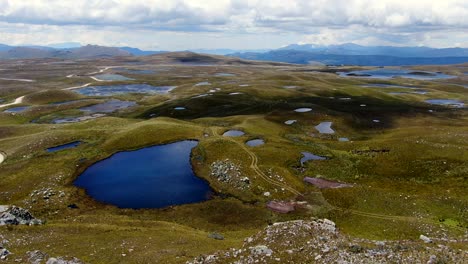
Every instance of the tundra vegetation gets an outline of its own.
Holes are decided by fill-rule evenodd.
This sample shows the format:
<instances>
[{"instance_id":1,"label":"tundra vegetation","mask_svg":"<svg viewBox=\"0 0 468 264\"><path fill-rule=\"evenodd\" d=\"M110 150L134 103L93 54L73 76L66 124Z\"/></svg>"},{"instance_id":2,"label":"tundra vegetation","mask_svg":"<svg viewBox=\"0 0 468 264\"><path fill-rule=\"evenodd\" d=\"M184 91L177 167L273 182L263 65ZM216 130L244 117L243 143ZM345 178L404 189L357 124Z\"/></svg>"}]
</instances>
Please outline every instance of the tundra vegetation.
<instances>
[{"instance_id":1,"label":"tundra vegetation","mask_svg":"<svg viewBox=\"0 0 468 264\"><path fill-rule=\"evenodd\" d=\"M0 204L12 223L0 227L0 250L7 247L6 262L27 262L36 249L50 256L75 257L86 263L145 263L226 262L238 260L282 263L282 259L293 263L358 259L365 264L368 250L388 245L396 251L399 245L408 262L463 260L467 253L468 185L468 88L467 64L447 66L420 66L407 69L416 72L442 72L455 78L427 80L396 78L382 80L362 77L340 76L335 73L369 69L373 67L342 67L310 66L248 61L233 58L185 53L169 53L142 57L123 57L79 60L58 59L0 60L0 104L16 103L0 109ZM195 174L209 183L216 194L207 201L161 208L133 209L99 203L72 183L89 166L118 152L174 142L182 140L198 140L198 145L192 150L191 161ZM132 84L141 84L172 88L152 93L119 93L103 96L96 92L88 96L77 92L83 88ZM130 102L127 106L90 113L79 109L107 102L111 100ZM335 223L340 235L323 234L323 227L306 235L306 231L327 218ZM330 250L295 250L294 245L320 244L320 234L330 242ZM290 228L297 239L281 233L276 244L269 230ZM453 99L466 105L439 105L426 102L431 99ZM72 142L81 142L72 148L51 152L46 149ZM323 157L300 163L304 152ZM332 256L333 247L346 251L349 256ZM29 106L21 112L3 112L9 108ZM22 209L21 217L28 217L25 225L14 219ZM222 136L228 130L243 131L237 136ZM316 127L326 122L328 133L321 133ZM245 142L258 139L264 143L253 147ZM103 74L115 74L126 78L102 78ZM411 93L415 87L428 93ZM10 79L28 79L30 83ZM436 251L440 244L445 250Z\"/></svg>"}]
</instances>

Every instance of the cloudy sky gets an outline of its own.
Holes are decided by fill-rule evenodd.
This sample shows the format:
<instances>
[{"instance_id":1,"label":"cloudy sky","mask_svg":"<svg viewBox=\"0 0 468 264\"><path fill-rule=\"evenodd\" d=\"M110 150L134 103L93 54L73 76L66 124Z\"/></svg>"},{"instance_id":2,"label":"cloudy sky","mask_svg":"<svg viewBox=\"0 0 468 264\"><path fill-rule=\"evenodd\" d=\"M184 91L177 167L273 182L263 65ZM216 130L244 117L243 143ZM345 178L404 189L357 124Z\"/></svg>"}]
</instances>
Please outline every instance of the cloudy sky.
<instances>
[{"instance_id":1,"label":"cloudy sky","mask_svg":"<svg viewBox=\"0 0 468 264\"><path fill-rule=\"evenodd\" d=\"M468 47L468 0L78 0L0 0L0 43L17 45L28 44L42 45L66 42L75 42L114 46L130 46L153 50L214 49L219 48L242 49L266 49L275 48L294 43L337 44L351 42L364 45L385 45L447 47Z\"/></svg>"}]
</instances>

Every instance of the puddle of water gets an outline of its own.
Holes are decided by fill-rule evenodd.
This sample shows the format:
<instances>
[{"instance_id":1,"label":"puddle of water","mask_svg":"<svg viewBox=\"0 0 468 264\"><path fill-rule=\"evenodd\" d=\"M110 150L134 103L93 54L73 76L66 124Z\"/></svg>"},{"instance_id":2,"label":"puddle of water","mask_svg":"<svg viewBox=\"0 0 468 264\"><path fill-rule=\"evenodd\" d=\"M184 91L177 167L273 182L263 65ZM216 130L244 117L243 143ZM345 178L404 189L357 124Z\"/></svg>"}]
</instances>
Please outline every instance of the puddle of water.
<instances>
[{"instance_id":1,"label":"puddle of water","mask_svg":"<svg viewBox=\"0 0 468 264\"><path fill-rule=\"evenodd\" d=\"M128 108L136 105L136 103L131 101L125 101L115 100L115 99L106 102L94 105L88 106L81 108L80 109L81 111L93 113L111 113L116 111L122 109Z\"/></svg>"},{"instance_id":2,"label":"puddle of water","mask_svg":"<svg viewBox=\"0 0 468 264\"><path fill-rule=\"evenodd\" d=\"M239 95L244 93L241 92L231 92L233 93L229 93L229 95Z\"/></svg>"},{"instance_id":3,"label":"puddle of water","mask_svg":"<svg viewBox=\"0 0 468 264\"><path fill-rule=\"evenodd\" d=\"M29 106L23 106L19 107L16 107L7 109L2 112L9 113L20 113L25 111L29 109L31 107Z\"/></svg>"},{"instance_id":4,"label":"puddle of water","mask_svg":"<svg viewBox=\"0 0 468 264\"><path fill-rule=\"evenodd\" d=\"M425 101L427 103L435 105L439 105L450 106L458 108L462 108L464 107L464 103L458 100L452 99L430 99Z\"/></svg>"},{"instance_id":5,"label":"puddle of water","mask_svg":"<svg viewBox=\"0 0 468 264\"><path fill-rule=\"evenodd\" d=\"M169 206L201 202L209 199L212 194L212 190L206 182L196 176L192 169L190 158L192 149L197 146L198 142L185 140L170 144L154 146L131 151L119 152L104 160L97 162L85 170L74 183L77 186L85 189L88 195L99 201L117 206L121 208L161 208Z\"/></svg>"},{"instance_id":6,"label":"puddle of water","mask_svg":"<svg viewBox=\"0 0 468 264\"><path fill-rule=\"evenodd\" d=\"M340 142L349 142L350 140L349 139L345 137L342 137L338 139Z\"/></svg>"},{"instance_id":7,"label":"puddle of water","mask_svg":"<svg viewBox=\"0 0 468 264\"><path fill-rule=\"evenodd\" d=\"M411 92L389 92L388 94L396 95L413 94L419 94L423 95L428 94L428 91L424 90L415 90Z\"/></svg>"},{"instance_id":8,"label":"puddle of water","mask_svg":"<svg viewBox=\"0 0 468 264\"><path fill-rule=\"evenodd\" d=\"M73 142L72 142L56 146L49 148L46 149L47 152L55 152L60 151L66 149L75 148L79 146L82 142L83 141L75 141Z\"/></svg>"},{"instance_id":9,"label":"puddle of water","mask_svg":"<svg viewBox=\"0 0 468 264\"><path fill-rule=\"evenodd\" d=\"M146 84L129 84L127 85L118 85L96 86L89 86L84 88L76 89L74 91L87 96L109 96L121 94L135 93L158 94L167 94L178 86L154 86Z\"/></svg>"},{"instance_id":10,"label":"puddle of water","mask_svg":"<svg viewBox=\"0 0 468 264\"><path fill-rule=\"evenodd\" d=\"M194 98L200 98L210 96L213 94L201 94L199 95L191 97Z\"/></svg>"},{"instance_id":11,"label":"puddle of water","mask_svg":"<svg viewBox=\"0 0 468 264\"><path fill-rule=\"evenodd\" d=\"M52 123L55 124L60 124L75 123L90 120L105 116L105 114L92 114L94 115L89 115L77 117L59 118L52 120Z\"/></svg>"},{"instance_id":12,"label":"puddle of water","mask_svg":"<svg viewBox=\"0 0 468 264\"><path fill-rule=\"evenodd\" d=\"M325 160L328 158L316 155L315 155L309 152L301 152L303 156L300 161L303 166L305 162L312 160Z\"/></svg>"},{"instance_id":13,"label":"puddle of water","mask_svg":"<svg viewBox=\"0 0 468 264\"><path fill-rule=\"evenodd\" d=\"M197 86L207 86L212 84L209 82L201 82L194 85Z\"/></svg>"},{"instance_id":14,"label":"puddle of water","mask_svg":"<svg viewBox=\"0 0 468 264\"><path fill-rule=\"evenodd\" d=\"M297 122L297 120L288 120L284 122L286 125L291 125Z\"/></svg>"},{"instance_id":15,"label":"puddle of water","mask_svg":"<svg viewBox=\"0 0 468 264\"><path fill-rule=\"evenodd\" d=\"M126 72L132 74L153 74L157 73L153 70L134 69L119 68L116 70Z\"/></svg>"},{"instance_id":16,"label":"puddle of water","mask_svg":"<svg viewBox=\"0 0 468 264\"><path fill-rule=\"evenodd\" d=\"M387 84L373 83L371 84L361 85L361 87L372 88L395 88L412 89L416 88L418 87L404 86L399 85Z\"/></svg>"},{"instance_id":17,"label":"puddle of water","mask_svg":"<svg viewBox=\"0 0 468 264\"><path fill-rule=\"evenodd\" d=\"M330 127L332 126L332 122L322 122L318 125L314 127L320 132L318 133L325 134L333 134L336 132Z\"/></svg>"},{"instance_id":18,"label":"puddle of water","mask_svg":"<svg viewBox=\"0 0 468 264\"><path fill-rule=\"evenodd\" d=\"M246 146L247 145L251 147L259 146L264 144L265 143L263 139L252 139L254 140L250 140L246 142Z\"/></svg>"},{"instance_id":19,"label":"puddle of water","mask_svg":"<svg viewBox=\"0 0 468 264\"><path fill-rule=\"evenodd\" d=\"M283 88L288 89L294 89L299 87L300 86L296 86L290 85L292 86L283 86Z\"/></svg>"},{"instance_id":20,"label":"puddle of water","mask_svg":"<svg viewBox=\"0 0 468 264\"><path fill-rule=\"evenodd\" d=\"M174 110L179 110L177 111L186 110L186 108L184 107L175 107Z\"/></svg>"},{"instance_id":21,"label":"puddle of water","mask_svg":"<svg viewBox=\"0 0 468 264\"><path fill-rule=\"evenodd\" d=\"M230 73L217 73L215 74L214 75L214 76L219 77L232 77L237 75Z\"/></svg>"},{"instance_id":22,"label":"puddle of water","mask_svg":"<svg viewBox=\"0 0 468 264\"><path fill-rule=\"evenodd\" d=\"M299 113L303 113L312 111L312 109L310 108L297 108L299 109L295 109L294 111Z\"/></svg>"},{"instance_id":23,"label":"puddle of water","mask_svg":"<svg viewBox=\"0 0 468 264\"><path fill-rule=\"evenodd\" d=\"M95 75L94 77L100 80L109 81L123 81L134 80L134 79L126 77L122 75L116 74L101 74L99 75Z\"/></svg>"},{"instance_id":24,"label":"puddle of water","mask_svg":"<svg viewBox=\"0 0 468 264\"><path fill-rule=\"evenodd\" d=\"M224 133L223 132L223 136L236 137L241 136L245 134L243 131L237 130L229 130Z\"/></svg>"}]
</instances>

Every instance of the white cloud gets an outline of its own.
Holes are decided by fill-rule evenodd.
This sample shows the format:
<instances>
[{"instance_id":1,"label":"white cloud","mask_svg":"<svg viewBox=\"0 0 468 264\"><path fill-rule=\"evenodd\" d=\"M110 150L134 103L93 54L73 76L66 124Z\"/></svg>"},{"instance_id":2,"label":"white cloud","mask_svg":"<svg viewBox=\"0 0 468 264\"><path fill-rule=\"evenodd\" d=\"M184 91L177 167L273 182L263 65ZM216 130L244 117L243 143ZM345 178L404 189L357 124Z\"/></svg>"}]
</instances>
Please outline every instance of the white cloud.
<instances>
[{"instance_id":1,"label":"white cloud","mask_svg":"<svg viewBox=\"0 0 468 264\"><path fill-rule=\"evenodd\" d=\"M217 45L216 41L220 35L232 38L232 43L237 43L241 40L252 39L258 41L261 34L267 39L276 39L275 47L298 40L328 44L348 42L366 43L389 43L417 45L421 43L427 43L431 46L444 46L448 43L457 43L461 46L468 46L467 37L461 33L468 31L468 1L464 0L329 0L130 0L4 0L0 0L0 20L2 31L0 42L19 43L44 41L76 41L115 45L119 43L137 43L141 47L155 46L154 43L166 43L161 48L168 49L172 46L179 46L179 43L158 39L154 37L170 36L169 32L179 32L195 41L185 41L186 49L198 42L209 45ZM446 32L445 40L437 37ZM205 41L213 36L217 36L210 41ZM256 43L246 43L252 47ZM265 46L273 46L269 43Z\"/></svg>"}]
</instances>

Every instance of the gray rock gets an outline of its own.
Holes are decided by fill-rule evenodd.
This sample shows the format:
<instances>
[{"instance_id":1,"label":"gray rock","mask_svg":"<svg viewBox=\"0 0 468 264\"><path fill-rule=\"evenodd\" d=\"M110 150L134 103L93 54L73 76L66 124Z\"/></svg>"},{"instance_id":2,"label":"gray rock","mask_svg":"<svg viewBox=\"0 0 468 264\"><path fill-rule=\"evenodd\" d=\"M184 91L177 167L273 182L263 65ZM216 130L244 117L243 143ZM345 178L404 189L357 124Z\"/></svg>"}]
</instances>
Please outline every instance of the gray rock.
<instances>
[{"instance_id":1,"label":"gray rock","mask_svg":"<svg viewBox=\"0 0 468 264\"><path fill-rule=\"evenodd\" d=\"M43 260L47 258L48 256L47 254L42 252L38 250L33 250L35 251L28 251L27 253L28 257L28 261L32 264L40 264Z\"/></svg>"},{"instance_id":2,"label":"gray rock","mask_svg":"<svg viewBox=\"0 0 468 264\"><path fill-rule=\"evenodd\" d=\"M4 248L0 248L0 259L2 260L6 259L9 254L11 254L8 250Z\"/></svg>"},{"instance_id":3,"label":"gray rock","mask_svg":"<svg viewBox=\"0 0 468 264\"><path fill-rule=\"evenodd\" d=\"M56 258L54 258L52 257L47 260L46 264L80 264L84 263L82 262L78 259L76 258L71 259L73 260L66 260L60 257Z\"/></svg>"},{"instance_id":4,"label":"gray rock","mask_svg":"<svg viewBox=\"0 0 468 264\"><path fill-rule=\"evenodd\" d=\"M224 240L224 236L218 233L212 233L207 236L210 238L212 238L216 240Z\"/></svg>"},{"instance_id":5,"label":"gray rock","mask_svg":"<svg viewBox=\"0 0 468 264\"><path fill-rule=\"evenodd\" d=\"M259 245L251 248L251 253L255 255L263 255L272 256L270 255L274 252L266 246L264 245Z\"/></svg>"},{"instance_id":6,"label":"gray rock","mask_svg":"<svg viewBox=\"0 0 468 264\"><path fill-rule=\"evenodd\" d=\"M0 226L3 225L38 225L42 224L42 221L33 217L31 213L27 210L19 207L13 206L11 207L10 207L4 212L0 214Z\"/></svg>"},{"instance_id":7,"label":"gray rock","mask_svg":"<svg viewBox=\"0 0 468 264\"><path fill-rule=\"evenodd\" d=\"M420 237L418 237L426 243L432 243L432 240L428 237L424 235L420 235Z\"/></svg>"}]
</instances>

